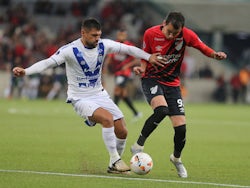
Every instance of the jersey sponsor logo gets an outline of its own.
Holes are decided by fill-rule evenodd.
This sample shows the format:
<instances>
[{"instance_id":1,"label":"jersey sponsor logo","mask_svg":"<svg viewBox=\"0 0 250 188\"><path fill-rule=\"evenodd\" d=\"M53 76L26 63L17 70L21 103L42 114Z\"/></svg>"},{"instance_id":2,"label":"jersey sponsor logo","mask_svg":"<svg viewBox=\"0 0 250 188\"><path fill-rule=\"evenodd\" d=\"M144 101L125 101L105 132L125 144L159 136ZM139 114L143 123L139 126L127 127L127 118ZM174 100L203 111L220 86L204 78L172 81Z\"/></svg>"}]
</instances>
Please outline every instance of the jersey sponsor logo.
<instances>
[{"instance_id":1,"label":"jersey sponsor logo","mask_svg":"<svg viewBox=\"0 0 250 188\"><path fill-rule=\"evenodd\" d=\"M165 41L165 39L163 38L154 37L154 40L157 41Z\"/></svg>"},{"instance_id":2,"label":"jersey sponsor logo","mask_svg":"<svg viewBox=\"0 0 250 188\"><path fill-rule=\"evenodd\" d=\"M163 58L167 59L167 60L166 64L178 62L181 56L181 54L171 54L169 55L163 55Z\"/></svg>"},{"instance_id":3,"label":"jersey sponsor logo","mask_svg":"<svg viewBox=\"0 0 250 188\"><path fill-rule=\"evenodd\" d=\"M155 86L150 88L151 94L156 94L157 90L158 90L158 86L157 85Z\"/></svg>"},{"instance_id":4,"label":"jersey sponsor logo","mask_svg":"<svg viewBox=\"0 0 250 188\"><path fill-rule=\"evenodd\" d=\"M97 81L99 77L101 70L101 65L103 61L104 51L104 47L103 43L99 43L98 48L98 53L97 62L94 70L91 70L88 64L85 59L84 60L83 54L78 48L74 47L73 48L73 52L77 60L77 61L81 68L85 77L84 76L83 81L85 78L85 82L79 83L79 87L94 87L97 85Z\"/></svg>"}]
</instances>

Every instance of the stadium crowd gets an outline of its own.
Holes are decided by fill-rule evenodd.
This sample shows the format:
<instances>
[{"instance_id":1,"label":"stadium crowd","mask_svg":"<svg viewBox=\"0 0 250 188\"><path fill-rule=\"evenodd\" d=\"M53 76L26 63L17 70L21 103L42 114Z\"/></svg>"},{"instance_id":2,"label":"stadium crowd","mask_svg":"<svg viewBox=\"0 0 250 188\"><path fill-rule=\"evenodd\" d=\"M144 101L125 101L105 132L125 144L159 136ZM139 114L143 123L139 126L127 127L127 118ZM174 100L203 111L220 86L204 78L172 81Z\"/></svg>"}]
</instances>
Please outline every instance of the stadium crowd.
<instances>
[{"instance_id":1,"label":"stadium crowd","mask_svg":"<svg viewBox=\"0 0 250 188\"><path fill-rule=\"evenodd\" d=\"M125 26L129 34L129 39L138 47L142 47L142 37L145 29L152 25L150 15L141 14L145 3L138 1L94 1L88 0L68 2L64 7L62 3L49 1L38 1L28 4L22 3L13 3L10 1L1 1L0 7L2 11L0 15L0 70L10 72L14 66L28 67L31 63L51 56L61 46L79 37L80 33L79 22L85 17L90 16L97 17L102 23L103 38L115 38L115 34L118 29ZM11 76L10 81L10 86L4 90L4 94L6 98L19 97L31 99L39 98L53 99L66 92L59 92L66 89L66 81L64 67L59 67L43 73L45 74L24 78L18 78ZM187 55L183 65L183 79L185 84L185 78L193 77L198 75L200 78L205 77L205 79L216 79L218 84L213 96L215 101L222 102L226 102L229 96L233 102L250 102L249 90L250 80L250 71L249 66L245 66L241 69L237 70L230 80L225 80L222 75L218 78L214 76L208 66L205 70L198 70L198 74L193 72L194 61ZM56 31L43 25L36 21L36 15L46 15L48 19L54 16L59 16L63 17L69 15L74 19L76 24L68 23L63 23L63 27L58 28Z\"/></svg>"},{"instance_id":2,"label":"stadium crowd","mask_svg":"<svg viewBox=\"0 0 250 188\"><path fill-rule=\"evenodd\" d=\"M75 2L70 3L70 8L63 8L60 3L53 3L49 1L36 1L32 7L32 15L28 14L28 7L23 3L11 4L10 1L3 2L1 6L5 8L5 13L1 15L0 22L3 27L0 40L0 69L5 70L10 72L13 67L16 66L28 67L31 63L50 56L61 46L79 37L79 24L71 25L71 23L67 23L55 33L51 34L52 31L45 30L43 25L39 25L35 20L36 16L43 14L48 16L53 16L58 15L63 16L70 14L73 19L81 21L85 16L94 16L99 18L103 24L103 36L112 37L112 32L115 32L122 24L126 24L129 30L133 29L131 37L135 40L140 38L138 36L143 30L143 23L149 23L138 16L136 17L137 14L134 8L136 3L120 3L111 1L102 6L100 13L94 12L93 7L97 7L98 1L87 1ZM30 77L26 79L11 77L11 83L10 87L6 89L5 94L8 98L12 98L14 90L17 90L17 96L33 99L39 97L50 99L53 99L57 95L59 90L65 87L64 67L58 67L58 68L48 71L41 75ZM128 22L134 25L129 27Z\"/></svg>"}]
</instances>

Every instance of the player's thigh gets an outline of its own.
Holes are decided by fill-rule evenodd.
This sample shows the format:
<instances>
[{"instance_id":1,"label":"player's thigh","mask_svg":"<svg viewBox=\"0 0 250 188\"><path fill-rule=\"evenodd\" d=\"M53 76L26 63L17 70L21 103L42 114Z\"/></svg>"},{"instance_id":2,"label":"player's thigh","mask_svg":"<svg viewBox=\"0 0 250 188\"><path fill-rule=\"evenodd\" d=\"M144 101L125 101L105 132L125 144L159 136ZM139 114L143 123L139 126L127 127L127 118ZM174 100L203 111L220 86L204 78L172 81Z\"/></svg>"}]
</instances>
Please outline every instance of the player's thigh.
<instances>
[{"instance_id":1,"label":"player's thigh","mask_svg":"<svg viewBox=\"0 0 250 188\"><path fill-rule=\"evenodd\" d=\"M176 127L186 124L186 119L184 115L173 115L175 116L171 116L169 117L172 123L173 127Z\"/></svg>"},{"instance_id":2,"label":"player's thigh","mask_svg":"<svg viewBox=\"0 0 250 188\"><path fill-rule=\"evenodd\" d=\"M94 96L88 97L83 98L85 99L76 100L78 101L74 102L73 103L74 108L77 113L77 114L86 119L86 118L91 117L93 116L95 111L100 108L104 110L106 110L104 114L106 114L108 111L111 115L112 113L113 121L124 117L123 114L116 104L114 103L106 91L104 89L104 91ZM97 115L101 114L98 110Z\"/></svg>"},{"instance_id":3,"label":"player's thigh","mask_svg":"<svg viewBox=\"0 0 250 188\"><path fill-rule=\"evenodd\" d=\"M177 115L185 115L184 105L183 100L181 94L181 92L179 87L173 87L165 86L164 88L164 92L165 98L167 102L169 108L170 114L170 116Z\"/></svg>"},{"instance_id":4,"label":"player's thigh","mask_svg":"<svg viewBox=\"0 0 250 188\"><path fill-rule=\"evenodd\" d=\"M89 116L88 119L93 122L100 123L103 127L108 128L113 126L113 116L110 112L105 109L101 107L97 108L93 113L92 116Z\"/></svg>"},{"instance_id":5,"label":"player's thigh","mask_svg":"<svg viewBox=\"0 0 250 188\"><path fill-rule=\"evenodd\" d=\"M157 95L159 96L155 96L155 97L151 99L150 106L151 104L152 109L155 109L156 107L163 106L167 106L167 103L164 96L162 95Z\"/></svg>"},{"instance_id":6,"label":"player's thigh","mask_svg":"<svg viewBox=\"0 0 250 188\"><path fill-rule=\"evenodd\" d=\"M177 126L182 125L186 123L185 112L184 106L181 94L180 88L178 87L169 87L167 86L163 89L167 90L165 92L165 97L167 101L168 107L169 109L170 119L173 125L173 126Z\"/></svg>"},{"instance_id":7,"label":"player's thigh","mask_svg":"<svg viewBox=\"0 0 250 188\"><path fill-rule=\"evenodd\" d=\"M167 103L165 99L164 92L164 91L161 85L156 81L152 79L147 78L143 78L141 82L142 84L142 89L147 101L151 106L154 109L159 106L167 106Z\"/></svg>"}]
</instances>

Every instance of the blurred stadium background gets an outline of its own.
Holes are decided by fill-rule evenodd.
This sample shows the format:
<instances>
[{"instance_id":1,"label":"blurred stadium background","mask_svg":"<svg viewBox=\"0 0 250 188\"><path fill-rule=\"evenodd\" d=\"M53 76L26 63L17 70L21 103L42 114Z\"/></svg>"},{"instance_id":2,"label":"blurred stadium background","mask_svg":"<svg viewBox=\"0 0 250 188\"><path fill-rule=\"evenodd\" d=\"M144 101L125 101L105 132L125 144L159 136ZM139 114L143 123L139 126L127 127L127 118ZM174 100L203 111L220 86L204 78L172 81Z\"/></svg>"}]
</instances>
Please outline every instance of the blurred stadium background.
<instances>
[{"instance_id":1,"label":"blurred stadium background","mask_svg":"<svg viewBox=\"0 0 250 188\"><path fill-rule=\"evenodd\" d=\"M143 33L145 29L153 25L160 24L168 12L174 10L182 12L186 18L186 26L196 31L202 40L216 50L225 51L228 55L228 59L220 62L205 57L196 50L188 48L186 57L184 61L182 78L184 99L191 103L198 102L245 103L250 103L250 30L249 19L250 1L246 0L149 0L145 1L135 0L61 0L0 0L0 98L25 98L29 99L44 98L51 100L57 98L65 98L66 81L64 74L64 66L49 70L40 75L36 75L22 79L12 78L11 73L12 67L17 65L26 67L39 60L49 57L61 46L79 37L81 20L90 16L98 18L101 22L103 27L103 33L102 38L108 38L115 39L115 34L118 28L125 26L129 34L129 40L133 41L137 46L141 47ZM138 77L133 77L130 88L133 99L143 99L140 89L140 82ZM113 83L112 75L108 74L104 76L106 82ZM107 90L112 94L113 84L107 84Z\"/></svg>"}]
</instances>

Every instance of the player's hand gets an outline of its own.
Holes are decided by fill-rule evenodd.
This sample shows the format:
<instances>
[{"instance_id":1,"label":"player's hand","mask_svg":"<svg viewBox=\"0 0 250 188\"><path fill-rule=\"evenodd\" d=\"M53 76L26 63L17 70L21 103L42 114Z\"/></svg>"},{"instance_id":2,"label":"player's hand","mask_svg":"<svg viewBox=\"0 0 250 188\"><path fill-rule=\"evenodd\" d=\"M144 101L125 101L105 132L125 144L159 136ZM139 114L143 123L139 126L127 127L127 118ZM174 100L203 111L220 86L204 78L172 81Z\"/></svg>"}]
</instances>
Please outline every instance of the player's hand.
<instances>
[{"instance_id":1,"label":"player's hand","mask_svg":"<svg viewBox=\"0 0 250 188\"><path fill-rule=\"evenodd\" d=\"M133 71L134 71L136 75L140 75L144 73L145 72L145 68L144 68L140 66L135 66L134 68L133 66Z\"/></svg>"},{"instance_id":2,"label":"player's hand","mask_svg":"<svg viewBox=\"0 0 250 188\"><path fill-rule=\"evenodd\" d=\"M227 55L223 52L214 52L213 55L214 58L218 60L222 60L227 58Z\"/></svg>"},{"instance_id":3,"label":"player's hand","mask_svg":"<svg viewBox=\"0 0 250 188\"><path fill-rule=\"evenodd\" d=\"M164 57L162 57L160 53L155 53L151 55L149 59L149 63L150 63L155 67L159 66L164 67L167 61Z\"/></svg>"},{"instance_id":4,"label":"player's hand","mask_svg":"<svg viewBox=\"0 0 250 188\"><path fill-rule=\"evenodd\" d=\"M25 75L25 70L23 68L19 67L15 67L14 69L13 67L13 71L12 69L14 76L19 77L21 77Z\"/></svg>"}]
</instances>

